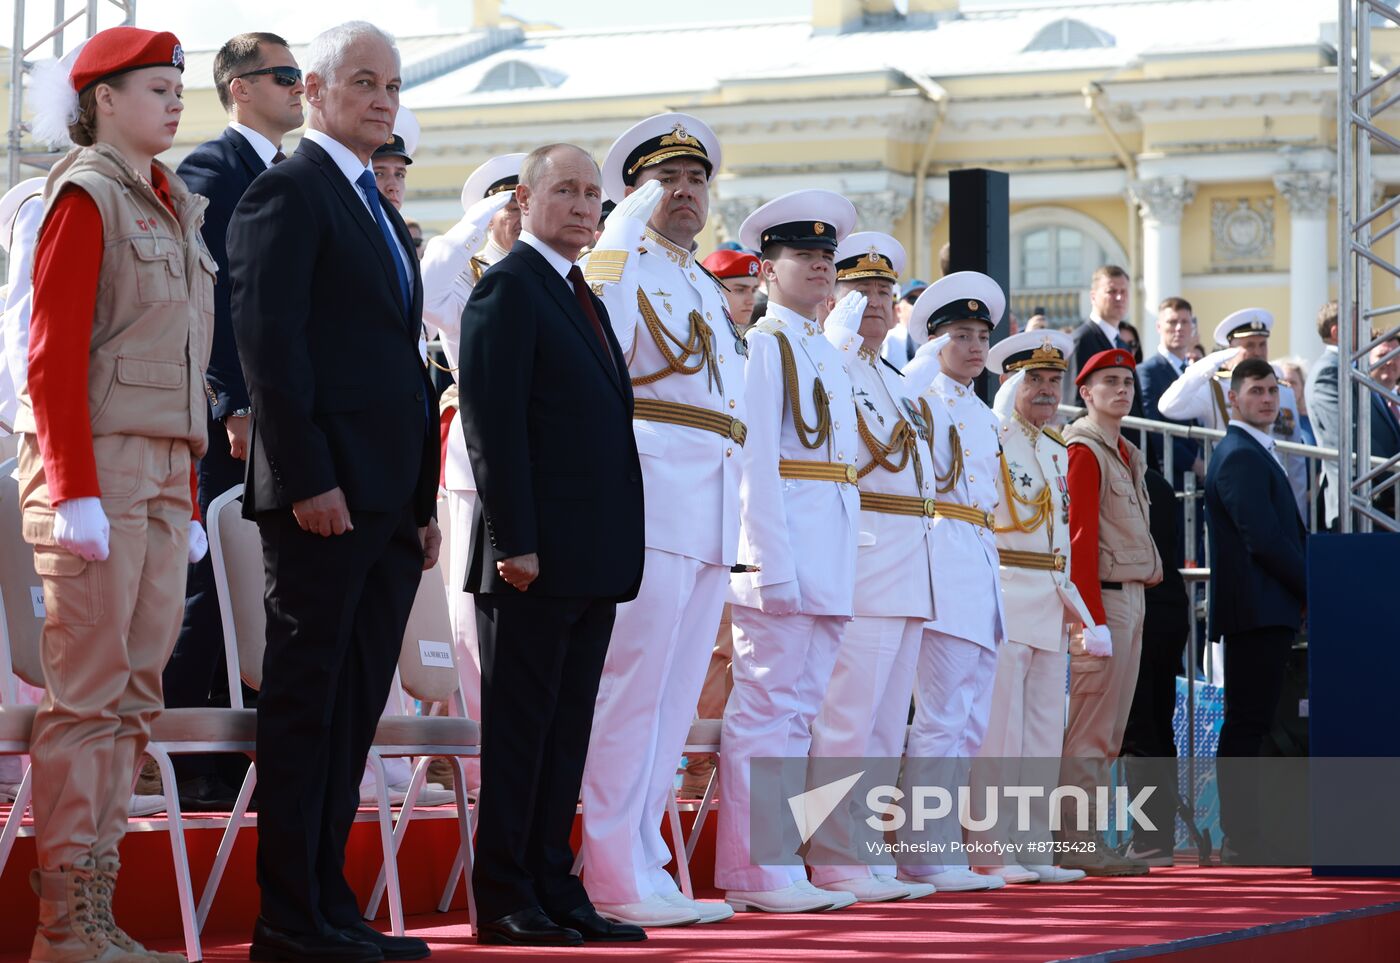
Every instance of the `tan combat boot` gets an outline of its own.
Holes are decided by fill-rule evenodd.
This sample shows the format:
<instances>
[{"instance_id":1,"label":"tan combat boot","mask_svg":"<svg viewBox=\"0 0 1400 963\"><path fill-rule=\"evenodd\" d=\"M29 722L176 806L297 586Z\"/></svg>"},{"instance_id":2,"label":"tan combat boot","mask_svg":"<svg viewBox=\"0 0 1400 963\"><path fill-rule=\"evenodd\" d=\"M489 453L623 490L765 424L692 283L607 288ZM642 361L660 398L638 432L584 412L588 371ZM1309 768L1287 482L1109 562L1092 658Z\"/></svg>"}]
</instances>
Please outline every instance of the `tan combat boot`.
<instances>
[{"instance_id":1,"label":"tan combat boot","mask_svg":"<svg viewBox=\"0 0 1400 963\"><path fill-rule=\"evenodd\" d=\"M34 870L31 874L31 886L39 898L39 922L30 956L31 963L150 963L153 957L143 952L130 952L113 943L99 915L95 864L91 855L84 855L67 870L51 871Z\"/></svg>"},{"instance_id":2,"label":"tan combat boot","mask_svg":"<svg viewBox=\"0 0 1400 963\"><path fill-rule=\"evenodd\" d=\"M128 953L140 955L141 959L159 963L186 963L186 958L183 954L152 951L147 949L123 931L115 922L112 907L117 875L121 867L117 856L100 857L96 863L96 872L92 890L95 915L106 932L111 943Z\"/></svg>"}]
</instances>

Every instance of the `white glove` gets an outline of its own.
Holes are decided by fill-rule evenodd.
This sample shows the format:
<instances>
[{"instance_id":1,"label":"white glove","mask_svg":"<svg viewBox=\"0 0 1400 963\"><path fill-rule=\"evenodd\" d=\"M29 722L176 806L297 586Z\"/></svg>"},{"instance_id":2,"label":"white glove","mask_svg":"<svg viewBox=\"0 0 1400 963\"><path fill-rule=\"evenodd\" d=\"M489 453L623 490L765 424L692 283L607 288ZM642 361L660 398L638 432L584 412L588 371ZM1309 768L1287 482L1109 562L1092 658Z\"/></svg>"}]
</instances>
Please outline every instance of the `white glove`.
<instances>
[{"instance_id":1,"label":"white glove","mask_svg":"<svg viewBox=\"0 0 1400 963\"><path fill-rule=\"evenodd\" d=\"M188 562L194 565L204 558L208 551L208 541L204 528L200 522L192 519L188 524Z\"/></svg>"},{"instance_id":2,"label":"white glove","mask_svg":"<svg viewBox=\"0 0 1400 963\"><path fill-rule=\"evenodd\" d=\"M824 321L823 329L835 335L857 333L868 302L867 297L859 292L852 290L836 302Z\"/></svg>"},{"instance_id":3,"label":"white glove","mask_svg":"<svg viewBox=\"0 0 1400 963\"><path fill-rule=\"evenodd\" d=\"M1112 655L1112 640L1110 632L1106 625L1089 625L1084 627L1083 638L1086 653L1093 656L1108 657Z\"/></svg>"},{"instance_id":4,"label":"white glove","mask_svg":"<svg viewBox=\"0 0 1400 963\"><path fill-rule=\"evenodd\" d=\"M951 340L951 335L945 334L931 339L917 349L915 357L923 357L936 359L943 349Z\"/></svg>"},{"instance_id":5,"label":"white glove","mask_svg":"<svg viewBox=\"0 0 1400 963\"><path fill-rule=\"evenodd\" d=\"M794 579L774 584L758 586L759 606L763 613L771 615L787 615L796 614L800 609L801 601L797 583Z\"/></svg>"},{"instance_id":6,"label":"white glove","mask_svg":"<svg viewBox=\"0 0 1400 963\"><path fill-rule=\"evenodd\" d=\"M100 499L95 497L82 497L61 502L57 507L53 530L55 542L64 549L88 561L105 561L109 555L109 523L102 508Z\"/></svg>"},{"instance_id":7,"label":"white glove","mask_svg":"<svg viewBox=\"0 0 1400 963\"><path fill-rule=\"evenodd\" d=\"M466 212L462 219L448 231L447 235L454 244L464 250L468 255L475 254L481 247L484 241L487 228L492 218L513 200L514 194L510 191L502 191L486 197L474 203Z\"/></svg>"},{"instance_id":8,"label":"white glove","mask_svg":"<svg viewBox=\"0 0 1400 963\"><path fill-rule=\"evenodd\" d=\"M1212 372L1217 371L1230 361L1243 356L1244 352L1243 347L1229 347L1210 353L1194 365Z\"/></svg>"},{"instance_id":9,"label":"white glove","mask_svg":"<svg viewBox=\"0 0 1400 963\"><path fill-rule=\"evenodd\" d=\"M666 193L660 182L652 180L646 183L620 201L609 216L596 246L597 250L619 250L633 252L642 241L648 221Z\"/></svg>"}]
</instances>

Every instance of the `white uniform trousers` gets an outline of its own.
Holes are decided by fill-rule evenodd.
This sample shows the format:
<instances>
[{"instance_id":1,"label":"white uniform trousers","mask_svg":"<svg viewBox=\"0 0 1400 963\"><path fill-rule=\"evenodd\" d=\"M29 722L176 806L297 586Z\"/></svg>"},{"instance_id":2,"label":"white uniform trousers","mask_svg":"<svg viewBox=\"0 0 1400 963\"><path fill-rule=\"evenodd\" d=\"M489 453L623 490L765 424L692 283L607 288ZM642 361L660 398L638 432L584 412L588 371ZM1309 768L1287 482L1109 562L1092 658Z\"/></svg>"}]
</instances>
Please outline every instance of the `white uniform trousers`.
<instances>
[{"instance_id":1,"label":"white uniform trousers","mask_svg":"<svg viewBox=\"0 0 1400 963\"><path fill-rule=\"evenodd\" d=\"M915 694L916 711L907 746L908 759L948 759L969 760L976 757L986 730L996 666L996 650L971 641L925 627L919 653ZM952 844L963 840L957 820L950 816L926 828L925 838L946 845L943 864L914 865L900 864L906 873L931 876L949 869L969 866L965 853L952 850ZM935 770L945 779L952 770L940 766ZM917 781L917 768L908 767L906 773Z\"/></svg>"},{"instance_id":2,"label":"white uniform trousers","mask_svg":"<svg viewBox=\"0 0 1400 963\"><path fill-rule=\"evenodd\" d=\"M880 781L892 785L897 783L924 620L898 617L857 617L845 626L831 679L813 728L810 757L865 757L863 768L881 767ZM808 854L813 882L818 886L871 874L873 864L887 864L889 876L894 874L893 860L878 857L867 845L881 839L862 819L856 819L846 806L827 820ZM839 864L829 858L843 852L861 855L860 864ZM824 775L814 781L826 782Z\"/></svg>"},{"instance_id":3,"label":"white uniform trousers","mask_svg":"<svg viewBox=\"0 0 1400 963\"><path fill-rule=\"evenodd\" d=\"M750 759L763 757L806 758L809 753L812 726L831 676L843 629L850 620L842 616L770 615L737 603L731 607L734 626L733 688L725 712L721 735L719 807L714 880L718 889L748 892L781 889L807 877L802 865L754 865L750 835L751 787ZM779 822L781 800L764 800L774 811L762 814L765 821Z\"/></svg>"},{"instance_id":4,"label":"white uniform trousers","mask_svg":"<svg viewBox=\"0 0 1400 963\"><path fill-rule=\"evenodd\" d=\"M454 656L468 717L479 722L481 718L481 666L477 632L477 614L472 595L464 591L469 551L471 546L473 513L477 497L476 490L449 490L447 491L448 523L451 527L448 543L448 575L447 582L449 614L453 629ZM475 792L480 788L480 761L478 757L464 759L468 791Z\"/></svg>"},{"instance_id":5,"label":"white uniform trousers","mask_svg":"<svg viewBox=\"0 0 1400 963\"><path fill-rule=\"evenodd\" d=\"M583 820L582 848L585 886L594 903L627 903L645 899L663 888L676 889L664 867L672 857L660 828L706 673L728 588L729 568L650 548L645 551L645 572L638 597L619 606L599 686L581 792Z\"/></svg>"},{"instance_id":6,"label":"white uniform trousers","mask_svg":"<svg viewBox=\"0 0 1400 963\"><path fill-rule=\"evenodd\" d=\"M979 767L974 763L975 784L1044 786L1046 797L1029 800L1029 831L1022 833L1004 831L1014 824L1003 809L1002 832L968 833L969 840L1020 844L1019 855L981 860L985 863L1048 864L1051 838L1048 826L1048 793L1058 782L1058 760L1063 747L1066 702L1067 652L1045 650L1007 639L998 649L986 736L977 755L989 763L979 778ZM980 816L981 790L974 793ZM1021 760L1028 760L1024 767L1017 764Z\"/></svg>"}]
</instances>

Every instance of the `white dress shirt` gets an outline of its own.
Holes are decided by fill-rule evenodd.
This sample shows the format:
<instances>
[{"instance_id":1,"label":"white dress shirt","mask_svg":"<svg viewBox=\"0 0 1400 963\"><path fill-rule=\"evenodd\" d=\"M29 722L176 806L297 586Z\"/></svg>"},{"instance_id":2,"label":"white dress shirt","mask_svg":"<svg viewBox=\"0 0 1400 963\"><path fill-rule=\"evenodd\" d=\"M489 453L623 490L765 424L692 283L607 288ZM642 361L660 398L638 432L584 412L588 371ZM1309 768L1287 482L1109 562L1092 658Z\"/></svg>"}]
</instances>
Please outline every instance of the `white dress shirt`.
<instances>
[{"instance_id":1,"label":"white dress shirt","mask_svg":"<svg viewBox=\"0 0 1400 963\"><path fill-rule=\"evenodd\" d=\"M280 149L263 135L252 128L237 122L230 122L229 127L238 132L250 145L263 163L265 167L271 167L275 156Z\"/></svg>"},{"instance_id":2,"label":"white dress shirt","mask_svg":"<svg viewBox=\"0 0 1400 963\"><path fill-rule=\"evenodd\" d=\"M1249 435L1265 449L1282 468L1280 457L1276 450L1274 438L1270 435L1257 429L1243 421L1231 418L1228 423L1230 427L1238 427Z\"/></svg>"},{"instance_id":3,"label":"white dress shirt","mask_svg":"<svg viewBox=\"0 0 1400 963\"><path fill-rule=\"evenodd\" d=\"M1157 350L1158 354L1167 359L1179 375L1183 372L1190 362L1186 359L1178 356L1172 352L1163 344L1159 343Z\"/></svg>"},{"instance_id":4,"label":"white dress shirt","mask_svg":"<svg viewBox=\"0 0 1400 963\"><path fill-rule=\"evenodd\" d=\"M1097 325L1115 348L1118 344L1118 340L1121 336L1117 326L1107 322L1097 315L1097 312L1092 312L1090 316L1090 321Z\"/></svg>"},{"instance_id":5,"label":"white dress shirt","mask_svg":"<svg viewBox=\"0 0 1400 963\"><path fill-rule=\"evenodd\" d=\"M356 195L361 199L374 227L378 231L378 225L369 202L360 189L358 180L366 170L372 173L371 165L362 164L356 155L325 132L313 128L306 131L305 137L324 149L349 182ZM393 238L395 249L410 282L414 276L413 263L396 232L391 229L389 233ZM387 203L387 199L381 198L381 204Z\"/></svg>"},{"instance_id":6,"label":"white dress shirt","mask_svg":"<svg viewBox=\"0 0 1400 963\"><path fill-rule=\"evenodd\" d=\"M573 290L568 276L575 263L564 257L551 247L530 232L522 230L519 240L529 245L541 254L545 259L560 275Z\"/></svg>"}]
</instances>

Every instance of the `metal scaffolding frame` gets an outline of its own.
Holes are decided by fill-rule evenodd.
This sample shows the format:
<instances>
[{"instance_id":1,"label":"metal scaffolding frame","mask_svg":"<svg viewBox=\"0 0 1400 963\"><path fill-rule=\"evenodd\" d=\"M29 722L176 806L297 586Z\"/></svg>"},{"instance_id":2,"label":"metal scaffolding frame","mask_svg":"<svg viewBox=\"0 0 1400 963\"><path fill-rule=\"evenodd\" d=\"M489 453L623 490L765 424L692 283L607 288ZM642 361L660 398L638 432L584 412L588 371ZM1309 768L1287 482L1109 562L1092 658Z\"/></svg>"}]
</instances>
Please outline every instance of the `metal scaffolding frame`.
<instances>
[{"instance_id":1,"label":"metal scaffolding frame","mask_svg":"<svg viewBox=\"0 0 1400 963\"><path fill-rule=\"evenodd\" d=\"M98 31L98 12L103 0L90 0L72 14L65 14L66 0L53 0L53 25L41 36L32 42L25 40L27 0L15 0L14 16L12 28L10 74L10 123L7 139L7 189L21 180L21 169L25 164L45 171L61 154L38 150L25 151L23 140L27 127L22 123L24 78L31 67L30 58L47 43L52 45L51 56L60 57L64 54L64 31L79 20L84 20L84 37L90 37ZM131 25L135 22L136 0L104 0L122 12L122 24Z\"/></svg>"},{"instance_id":2,"label":"metal scaffolding frame","mask_svg":"<svg viewBox=\"0 0 1400 963\"><path fill-rule=\"evenodd\" d=\"M1374 505L1374 498L1398 486L1400 454L1380 461L1372 458L1370 427L1373 399L1400 405L1400 394L1375 379L1374 368L1400 355L1398 348L1371 362L1370 353L1376 346L1400 335L1400 303L1376 305L1372 273L1378 270L1400 282L1400 269L1378 251L1380 242L1400 229L1400 196L1383 201L1373 189L1372 152L1400 153L1400 140L1380 127L1381 119L1400 118L1400 111L1389 112L1400 100L1395 82L1400 76L1400 64L1384 71L1372 62L1372 31L1400 27L1400 10L1379 0L1339 0L1338 71L1339 81L1338 158L1339 384L1339 501L1341 531L1400 530L1400 512L1388 516Z\"/></svg>"}]
</instances>

